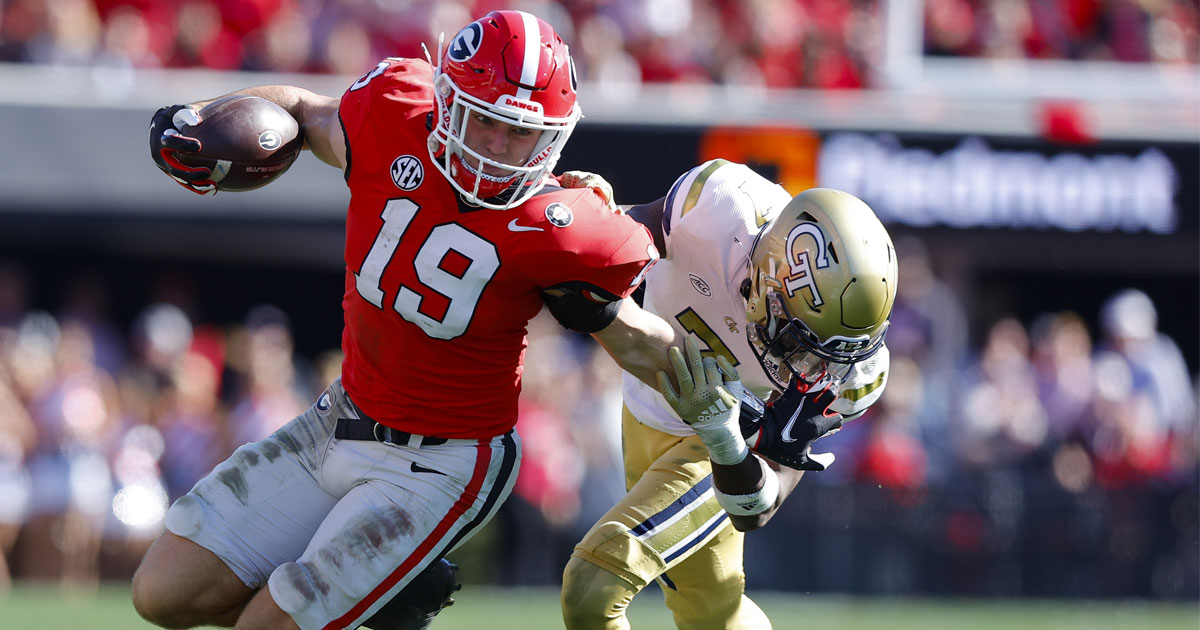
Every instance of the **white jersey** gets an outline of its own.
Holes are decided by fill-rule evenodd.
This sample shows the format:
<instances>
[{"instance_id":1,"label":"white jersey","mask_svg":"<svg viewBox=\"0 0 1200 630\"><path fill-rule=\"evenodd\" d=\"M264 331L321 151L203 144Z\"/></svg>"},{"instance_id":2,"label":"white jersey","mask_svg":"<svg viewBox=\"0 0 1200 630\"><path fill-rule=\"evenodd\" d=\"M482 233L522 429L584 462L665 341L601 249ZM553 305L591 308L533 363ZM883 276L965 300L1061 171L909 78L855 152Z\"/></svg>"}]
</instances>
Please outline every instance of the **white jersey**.
<instances>
[{"instance_id":1,"label":"white jersey","mask_svg":"<svg viewBox=\"0 0 1200 630\"><path fill-rule=\"evenodd\" d=\"M746 336L746 302L739 289L749 274L749 256L755 235L793 199L784 188L765 179L746 166L722 160L713 160L689 170L676 181L667 196L662 228L666 246L664 257L647 273L644 308L670 322L680 340L685 334L695 335L705 356L725 355L736 368L743 385L763 399L775 391L751 349ZM867 360L854 365L839 386L839 397L831 408L848 417L857 416L879 398L885 386L889 356L886 347ZM624 404L639 422L670 434L684 436L694 432L676 415L657 390L625 372L623 379Z\"/></svg>"}]
</instances>

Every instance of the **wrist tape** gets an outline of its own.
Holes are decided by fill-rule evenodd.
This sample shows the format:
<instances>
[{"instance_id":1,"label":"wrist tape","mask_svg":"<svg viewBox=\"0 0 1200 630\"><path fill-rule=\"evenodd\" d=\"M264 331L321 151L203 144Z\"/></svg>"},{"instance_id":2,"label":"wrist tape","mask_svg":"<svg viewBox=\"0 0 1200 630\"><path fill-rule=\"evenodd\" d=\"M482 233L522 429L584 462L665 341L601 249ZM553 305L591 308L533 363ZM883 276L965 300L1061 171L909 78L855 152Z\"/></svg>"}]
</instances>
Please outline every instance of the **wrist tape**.
<instances>
[{"instance_id":1,"label":"wrist tape","mask_svg":"<svg viewBox=\"0 0 1200 630\"><path fill-rule=\"evenodd\" d=\"M753 493L737 495L726 494L714 487L714 493L718 502L725 511L731 515L746 516L753 516L771 509L775 504L779 491L779 483L776 473L760 458L755 457L762 469L763 481L762 487Z\"/></svg>"},{"instance_id":2,"label":"wrist tape","mask_svg":"<svg viewBox=\"0 0 1200 630\"><path fill-rule=\"evenodd\" d=\"M736 418L732 418L732 422L711 426L699 426L693 425L693 429L709 451L710 459L715 463L725 465L734 465L741 462L749 453L749 449L742 435Z\"/></svg>"}]
</instances>

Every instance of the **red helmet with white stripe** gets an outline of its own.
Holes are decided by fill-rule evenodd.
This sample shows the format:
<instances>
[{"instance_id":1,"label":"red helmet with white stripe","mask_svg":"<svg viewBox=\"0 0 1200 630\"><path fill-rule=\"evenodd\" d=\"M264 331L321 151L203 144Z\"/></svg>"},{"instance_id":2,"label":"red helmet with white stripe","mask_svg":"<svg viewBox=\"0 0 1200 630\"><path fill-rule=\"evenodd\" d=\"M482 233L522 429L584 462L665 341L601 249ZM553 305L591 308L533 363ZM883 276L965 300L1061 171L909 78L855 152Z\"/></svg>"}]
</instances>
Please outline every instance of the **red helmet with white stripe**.
<instances>
[{"instance_id":1,"label":"red helmet with white stripe","mask_svg":"<svg viewBox=\"0 0 1200 630\"><path fill-rule=\"evenodd\" d=\"M547 22L519 10L494 11L461 29L440 57L434 76L437 121L429 138L429 151L436 167L469 202L493 209L505 209L521 204L542 188L582 113L576 102L575 72L567 47ZM481 116L538 134L529 155L515 160L522 163L511 164L492 159L478 149L478 139L467 138L469 119Z\"/></svg>"}]
</instances>

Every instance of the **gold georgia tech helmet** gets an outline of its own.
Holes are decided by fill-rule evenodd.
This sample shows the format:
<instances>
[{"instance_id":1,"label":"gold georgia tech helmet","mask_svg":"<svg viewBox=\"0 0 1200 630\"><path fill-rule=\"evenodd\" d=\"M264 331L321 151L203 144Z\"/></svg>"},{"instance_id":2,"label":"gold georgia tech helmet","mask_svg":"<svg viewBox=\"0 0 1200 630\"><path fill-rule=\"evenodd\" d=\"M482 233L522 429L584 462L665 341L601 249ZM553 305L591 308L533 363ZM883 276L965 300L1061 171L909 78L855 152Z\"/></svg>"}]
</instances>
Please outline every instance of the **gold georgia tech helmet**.
<instances>
[{"instance_id":1,"label":"gold georgia tech helmet","mask_svg":"<svg viewBox=\"0 0 1200 630\"><path fill-rule=\"evenodd\" d=\"M886 230L869 206L850 193L828 188L813 188L798 195L757 236L750 255L750 277L742 286L747 302L747 333L750 346L769 377L782 390L795 375L800 387L811 386L827 374L841 379L853 364L872 356L882 346L896 294L898 267L894 247Z\"/></svg>"}]
</instances>

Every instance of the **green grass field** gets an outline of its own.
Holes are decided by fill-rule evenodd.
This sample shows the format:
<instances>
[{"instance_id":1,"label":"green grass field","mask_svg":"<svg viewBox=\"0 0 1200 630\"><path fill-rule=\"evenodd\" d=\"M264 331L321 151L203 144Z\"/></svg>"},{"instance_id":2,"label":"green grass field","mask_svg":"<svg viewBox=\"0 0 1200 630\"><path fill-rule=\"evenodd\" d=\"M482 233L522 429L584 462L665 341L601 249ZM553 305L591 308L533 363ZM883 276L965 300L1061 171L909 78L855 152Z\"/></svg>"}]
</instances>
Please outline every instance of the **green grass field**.
<instances>
[{"instance_id":1,"label":"green grass field","mask_svg":"<svg viewBox=\"0 0 1200 630\"><path fill-rule=\"evenodd\" d=\"M1082 630L1105 629L1158 630L1197 630L1200 626L1200 603L1172 604L1138 602L988 601L906 600L819 597L761 593L752 595L771 617L776 630ZM153 628L139 619L129 603L128 590L120 586L106 586L96 598L65 597L52 587L21 585L0 599L0 630L143 630ZM456 605L443 612L434 625L434 630L533 630L562 628L556 590L501 590L468 586ZM657 592L648 592L636 599L629 618L636 630L669 630L674 628Z\"/></svg>"}]
</instances>

